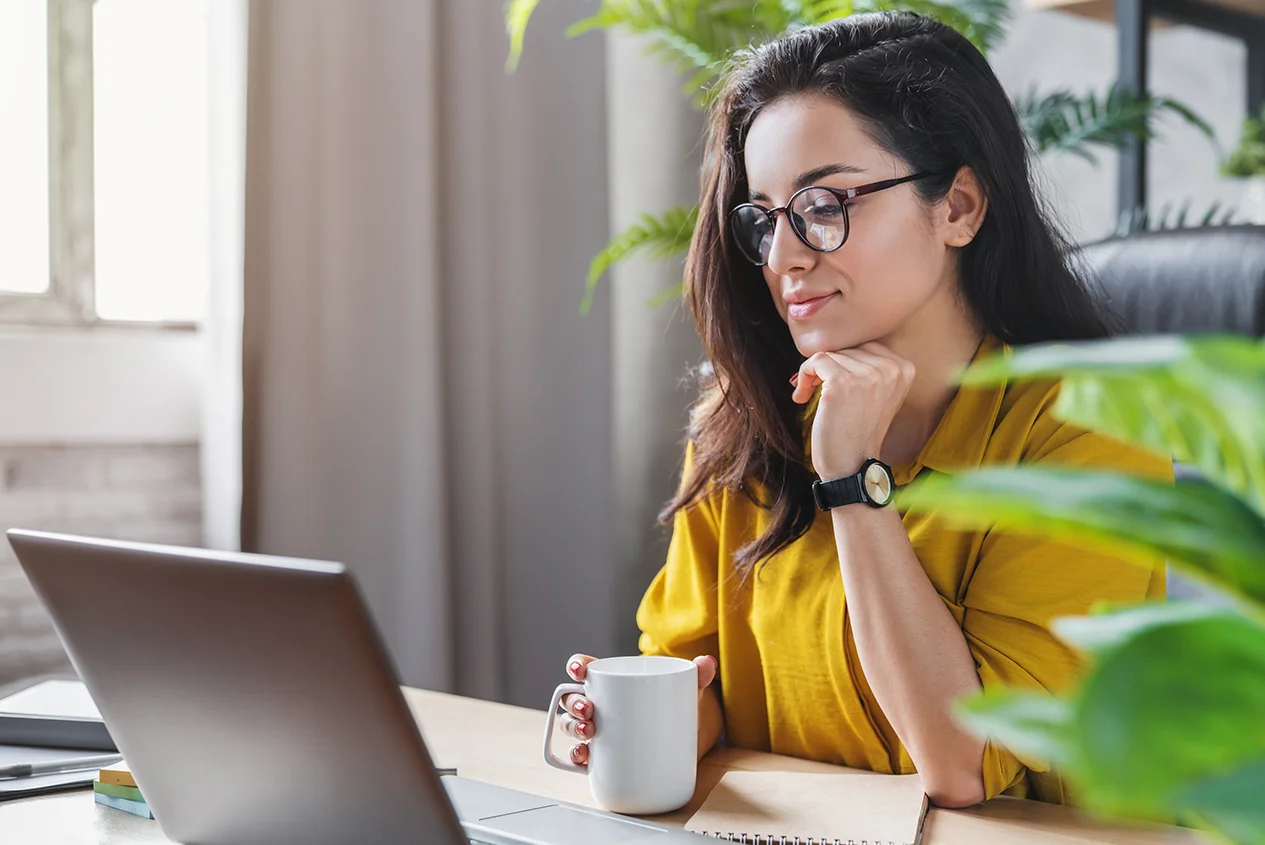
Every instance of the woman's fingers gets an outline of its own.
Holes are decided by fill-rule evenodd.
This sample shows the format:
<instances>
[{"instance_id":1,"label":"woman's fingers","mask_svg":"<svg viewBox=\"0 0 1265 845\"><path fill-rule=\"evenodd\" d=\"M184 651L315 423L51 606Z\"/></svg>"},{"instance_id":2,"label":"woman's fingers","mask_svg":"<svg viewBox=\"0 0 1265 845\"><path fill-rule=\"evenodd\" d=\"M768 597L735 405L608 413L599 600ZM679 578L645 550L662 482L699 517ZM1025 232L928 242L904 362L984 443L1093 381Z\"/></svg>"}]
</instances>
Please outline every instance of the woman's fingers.
<instances>
[{"instance_id":1,"label":"woman's fingers","mask_svg":"<svg viewBox=\"0 0 1265 845\"><path fill-rule=\"evenodd\" d=\"M799 404L806 404L810 399L817 386L826 382L831 378L842 374L844 370L838 361L829 353L815 353L801 364L792 395L792 400Z\"/></svg>"},{"instance_id":2,"label":"woman's fingers","mask_svg":"<svg viewBox=\"0 0 1265 845\"><path fill-rule=\"evenodd\" d=\"M846 350L841 353L863 363L869 364L892 379L902 379L912 381L914 374L914 365L907 360L898 356L885 346L875 341L850 350Z\"/></svg>"},{"instance_id":3,"label":"woman's fingers","mask_svg":"<svg viewBox=\"0 0 1265 845\"><path fill-rule=\"evenodd\" d=\"M571 762L580 765L587 765L589 753L588 742L582 742L571 747L569 755Z\"/></svg>"},{"instance_id":4,"label":"woman's fingers","mask_svg":"<svg viewBox=\"0 0 1265 845\"><path fill-rule=\"evenodd\" d=\"M563 696L562 705L566 712L561 721L563 731L569 735L579 739L591 738L596 730L593 720L594 712L592 702L582 695L574 693ZM598 658L583 654L574 654L567 661L567 673L575 682L583 682L586 677L586 666Z\"/></svg>"},{"instance_id":5,"label":"woman's fingers","mask_svg":"<svg viewBox=\"0 0 1265 845\"><path fill-rule=\"evenodd\" d=\"M913 381L913 365L893 352L880 342L870 342L852 349L818 353L806 360L791 378L793 400L800 404L807 403L814 391L832 375L844 372L863 374L869 371L890 378L903 377L907 381Z\"/></svg>"},{"instance_id":6,"label":"woman's fingers","mask_svg":"<svg viewBox=\"0 0 1265 845\"><path fill-rule=\"evenodd\" d=\"M718 666L716 658L709 655L694 658L694 662L698 667L698 684L700 692L710 685L716 677Z\"/></svg>"},{"instance_id":7,"label":"woman's fingers","mask_svg":"<svg viewBox=\"0 0 1265 845\"><path fill-rule=\"evenodd\" d=\"M567 662L567 673L575 682L584 682L586 675L586 666L598 658L582 654L575 654L570 657Z\"/></svg>"},{"instance_id":8,"label":"woman's fingers","mask_svg":"<svg viewBox=\"0 0 1265 845\"><path fill-rule=\"evenodd\" d=\"M862 347L836 352L818 353L807 359L801 367L801 374L792 397L797 402L807 402L817 384L823 384L834 378L850 377L858 385L874 386L901 382L910 383L913 376L913 364L886 352L886 348L875 344ZM805 384L812 384L811 389Z\"/></svg>"},{"instance_id":9,"label":"woman's fingers","mask_svg":"<svg viewBox=\"0 0 1265 845\"><path fill-rule=\"evenodd\" d=\"M582 695L573 693L564 696L562 703L564 710L568 713L582 720L592 718L594 714L594 708L592 702Z\"/></svg>"},{"instance_id":10,"label":"woman's fingers","mask_svg":"<svg viewBox=\"0 0 1265 845\"><path fill-rule=\"evenodd\" d=\"M578 719L569 715L564 715L560 720L560 728L564 734L573 738L581 740L585 740L592 739L595 734L595 727L591 721Z\"/></svg>"}]
</instances>

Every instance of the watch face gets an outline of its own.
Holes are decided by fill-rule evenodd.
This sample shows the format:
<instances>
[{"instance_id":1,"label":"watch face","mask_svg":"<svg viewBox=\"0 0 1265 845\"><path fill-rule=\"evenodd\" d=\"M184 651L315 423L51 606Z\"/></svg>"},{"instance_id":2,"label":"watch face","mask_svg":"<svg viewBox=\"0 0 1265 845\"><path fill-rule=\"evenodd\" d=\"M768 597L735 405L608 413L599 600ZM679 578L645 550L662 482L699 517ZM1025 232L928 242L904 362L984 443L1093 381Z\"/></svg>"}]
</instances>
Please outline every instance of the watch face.
<instances>
[{"instance_id":1,"label":"watch face","mask_svg":"<svg viewBox=\"0 0 1265 845\"><path fill-rule=\"evenodd\" d=\"M886 505L892 497L892 478L880 463L871 463L867 468L864 475L865 492L868 498L876 504Z\"/></svg>"}]
</instances>

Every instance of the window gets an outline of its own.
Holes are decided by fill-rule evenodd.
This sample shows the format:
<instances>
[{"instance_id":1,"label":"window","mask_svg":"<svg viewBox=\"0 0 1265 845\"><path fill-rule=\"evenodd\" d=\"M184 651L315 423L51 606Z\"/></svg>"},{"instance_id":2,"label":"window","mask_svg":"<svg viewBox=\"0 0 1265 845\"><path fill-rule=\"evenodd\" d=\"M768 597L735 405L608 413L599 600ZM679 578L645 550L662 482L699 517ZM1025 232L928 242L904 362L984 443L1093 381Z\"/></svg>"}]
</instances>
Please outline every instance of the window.
<instances>
[{"instance_id":1,"label":"window","mask_svg":"<svg viewBox=\"0 0 1265 845\"><path fill-rule=\"evenodd\" d=\"M7 115L0 141L0 257L0 322L52 325L139 322L163 325L191 325L204 315L209 269L209 214L207 0L1 0L0 5L0 113Z\"/></svg>"}]
</instances>

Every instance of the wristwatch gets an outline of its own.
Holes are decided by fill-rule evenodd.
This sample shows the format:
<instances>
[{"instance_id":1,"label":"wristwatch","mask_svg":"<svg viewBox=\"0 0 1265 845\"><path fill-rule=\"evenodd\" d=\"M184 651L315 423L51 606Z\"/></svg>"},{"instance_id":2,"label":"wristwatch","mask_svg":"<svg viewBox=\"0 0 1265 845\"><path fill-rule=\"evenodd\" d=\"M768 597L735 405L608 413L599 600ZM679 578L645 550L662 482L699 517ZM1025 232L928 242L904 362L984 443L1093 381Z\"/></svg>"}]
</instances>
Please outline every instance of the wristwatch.
<instances>
[{"instance_id":1,"label":"wristwatch","mask_svg":"<svg viewBox=\"0 0 1265 845\"><path fill-rule=\"evenodd\" d=\"M829 481L815 481L812 486L813 495L818 508L823 511L845 505L863 502L874 508L880 508L889 504L893 498L895 483L890 466L876 459L868 459L855 475Z\"/></svg>"}]
</instances>

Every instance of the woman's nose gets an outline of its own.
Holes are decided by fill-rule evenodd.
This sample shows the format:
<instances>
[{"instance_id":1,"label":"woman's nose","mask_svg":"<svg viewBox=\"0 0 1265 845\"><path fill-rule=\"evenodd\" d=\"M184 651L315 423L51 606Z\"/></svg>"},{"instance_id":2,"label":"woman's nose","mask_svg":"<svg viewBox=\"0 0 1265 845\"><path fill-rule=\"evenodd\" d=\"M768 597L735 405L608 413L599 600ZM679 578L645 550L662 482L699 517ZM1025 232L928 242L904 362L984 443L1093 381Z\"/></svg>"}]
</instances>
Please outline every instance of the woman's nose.
<instances>
[{"instance_id":1,"label":"woman's nose","mask_svg":"<svg viewBox=\"0 0 1265 845\"><path fill-rule=\"evenodd\" d=\"M793 230L788 212L784 212L775 218L770 249L766 263L769 269L779 275L788 275L805 272L812 267L816 259L816 253L804 243Z\"/></svg>"}]
</instances>

